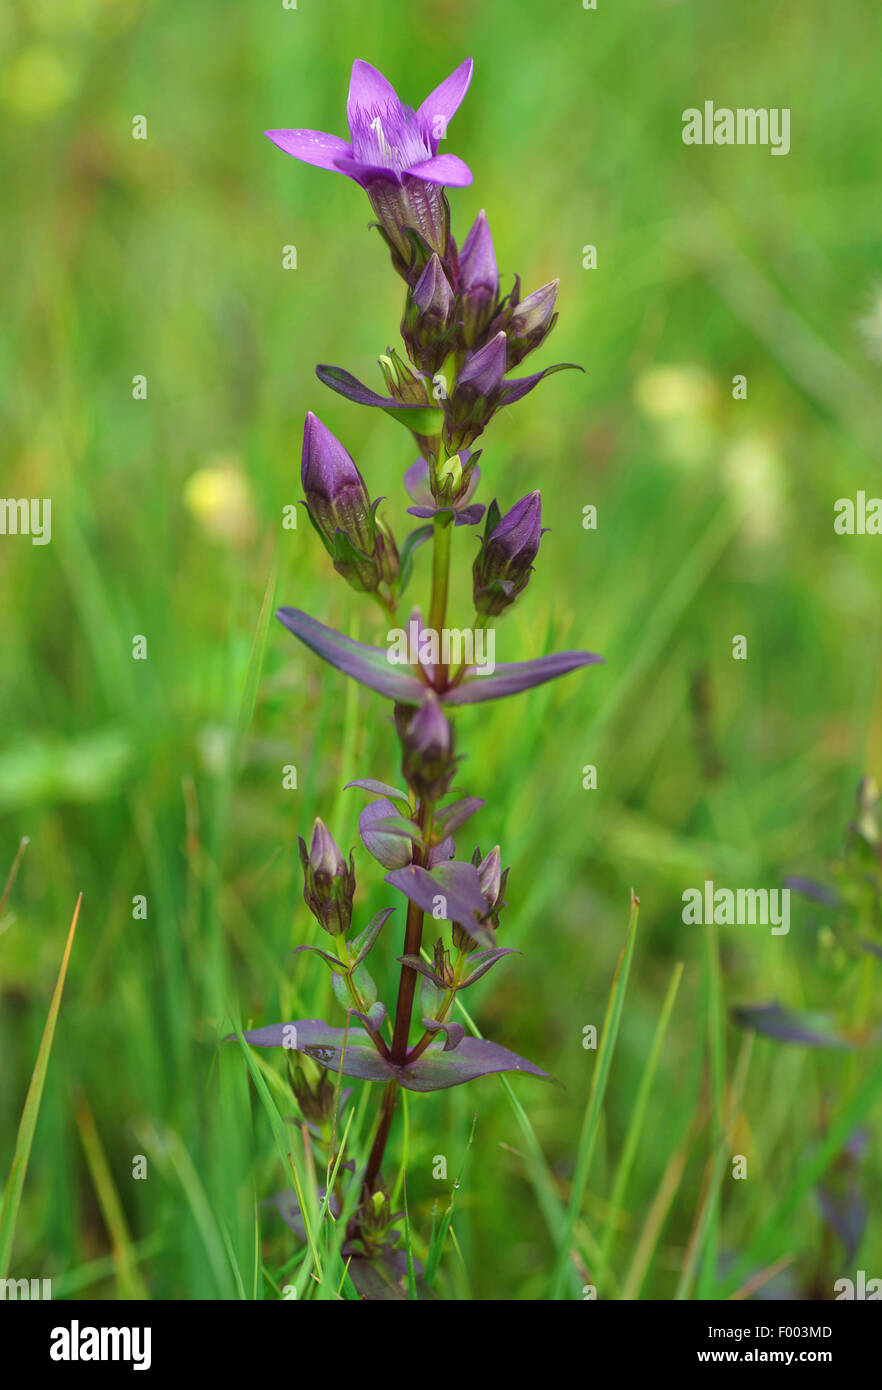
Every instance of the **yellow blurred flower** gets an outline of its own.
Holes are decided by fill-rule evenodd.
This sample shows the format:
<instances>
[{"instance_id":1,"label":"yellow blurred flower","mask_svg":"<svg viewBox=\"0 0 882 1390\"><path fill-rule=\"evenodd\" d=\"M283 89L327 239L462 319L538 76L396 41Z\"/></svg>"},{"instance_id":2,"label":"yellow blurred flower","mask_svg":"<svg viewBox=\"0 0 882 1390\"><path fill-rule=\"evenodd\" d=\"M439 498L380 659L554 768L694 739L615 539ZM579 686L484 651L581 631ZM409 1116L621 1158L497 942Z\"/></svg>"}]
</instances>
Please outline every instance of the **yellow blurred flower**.
<instances>
[{"instance_id":1,"label":"yellow blurred flower","mask_svg":"<svg viewBox=\"0 0 882 1390\"><path fill-rule=\"evenodd\" d=\"M220 457L190 476L184 487L184 501L189 511L211 538L237 545L246 545L253 539L256 529L256 517L249 483L234 459Z\"/></svg>"},{"instance_id":2,"label":"yellow blurred flower","mask_svg":"<svg viewBox=\"0 0 882 1390\"><path fill-rule=\"evenodd\" d=\"M638 377L635 387L635 400L640 410L649 418L662 421L669 421L708 414L713 409L718 397L717 383L712 375L702 367L685 364L653 366Z\"/></svg>"},{"instance_id":3,"label":"yellow blurred flower","mask_svg":"<svg viewBox=\"0 0 882 1390\"><path fill-rule=\"evenodd\" d=\"M0 79L0 95L4 106L10 115L21 120L38 122L52 117L68 98L73 86L73 75L58 54L51 48L39 45L30 45L17 54L5 68Z\"/></svg>"}]
</instances>

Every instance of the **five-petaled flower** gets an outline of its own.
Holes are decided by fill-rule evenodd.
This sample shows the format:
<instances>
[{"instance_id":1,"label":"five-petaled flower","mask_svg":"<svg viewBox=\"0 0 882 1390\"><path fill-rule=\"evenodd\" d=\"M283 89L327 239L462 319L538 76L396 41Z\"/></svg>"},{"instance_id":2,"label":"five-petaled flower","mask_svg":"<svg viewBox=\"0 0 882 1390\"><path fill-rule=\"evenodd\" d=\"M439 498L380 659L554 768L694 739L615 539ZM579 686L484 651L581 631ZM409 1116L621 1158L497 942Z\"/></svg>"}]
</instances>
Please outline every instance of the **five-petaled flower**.
<instances>
[{"instance_id":1,"label":"five-petaled flower","mask_svg":"<svg viewBox=\"0 0 882 1390\"><path fill-rule=\"evenodd\" d=\"M347 107L350 140L311 129L280 129L264 132L280 149L307 163L346 174L366 190L388 240L406 267L411 262L412 250L406 229L415 230L430 249L445 257L449 239L449 215L441 189L445 186L462 187L472 183L472 172L456 154L438 154L439 143L446 136L447 126L463 100L471 80L473 61L467 58L415 109L404 105L387 79L372 65L360 59L353 63Z\"/></svg>"}]
</instances>

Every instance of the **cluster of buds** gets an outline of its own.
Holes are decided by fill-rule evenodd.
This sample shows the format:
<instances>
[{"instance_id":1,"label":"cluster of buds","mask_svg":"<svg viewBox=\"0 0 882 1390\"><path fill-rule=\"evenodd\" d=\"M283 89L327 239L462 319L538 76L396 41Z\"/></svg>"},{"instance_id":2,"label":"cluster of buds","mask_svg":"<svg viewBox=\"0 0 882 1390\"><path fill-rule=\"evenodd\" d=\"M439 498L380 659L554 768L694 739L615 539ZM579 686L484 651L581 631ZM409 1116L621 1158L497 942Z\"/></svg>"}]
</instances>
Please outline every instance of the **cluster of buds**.
<instances>
[{"instance_id":1,"label":"cluster of buds","mask_svg":"<svg viewBox=\"0 0 882 1390\"><path fill-rule=\"evenodd\" d=\"M348 864L321 819L316 819L309 850L302 837L298 837L300 858L304 876L304 899L309 909L323 928L332 936L345 936L350 928L356 882L353 859L351 851Z\"/></svg>"},{"instance_id":2,"label":"cluster of buds","mask_svg":"<svg viewBox=\"0 0 882 1390\"><path fill-rule=\"evenodd\" d=\"M379 593L389 603L400 569L398 551L391 530L377 518L378 499L372 502L361 474L345 448L311 411L305 421L302 452L301 477L307 511L311 521L333 561L334 567L357 591Z\"/></svg>"},{"instance_id":3,"label":"cluster of buds","mask_svg":"<svg viewBox=\"0 0 882 1390\"><path fill-rule=\"evenodd\" d=\"M447 453L454 453L470 445L482 433L498 409L525 394L540 378L506 382L505 375L545 341L556 322L555 304L559 282L556 278L521 300L518 276L510 293L501 298L499 276L491 232L485 213L481 210L459 253L451 239L446 259L427 249L418 278L408 291L401 331L412 362L444 409L443 439Z\"/></svg>"}]
</instances>

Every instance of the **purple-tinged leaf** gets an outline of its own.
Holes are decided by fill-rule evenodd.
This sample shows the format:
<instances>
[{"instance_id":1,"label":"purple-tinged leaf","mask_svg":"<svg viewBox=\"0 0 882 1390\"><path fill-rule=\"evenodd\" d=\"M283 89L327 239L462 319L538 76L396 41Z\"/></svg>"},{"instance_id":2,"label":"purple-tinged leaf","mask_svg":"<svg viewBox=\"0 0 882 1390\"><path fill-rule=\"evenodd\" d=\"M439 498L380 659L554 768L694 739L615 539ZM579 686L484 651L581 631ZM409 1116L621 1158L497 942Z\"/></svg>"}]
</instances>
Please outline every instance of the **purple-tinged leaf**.
<instances>
[{"instance_id":1,"label":"purple-tinged leaf","mask_svg":"<svg viewBox=\"0 0 882 1390\"><path fill-rule=\"evenodd\" d=\"M394 1068L378 1053L359 1025L348 1030L333 1027L322 1020L307 1019L276 1024L244 1032L242 1037L251 1045L261 1047L282 1047L305 1054L330 1070L365 1080L386 1082L395 1078ZM225 1040L236 1040L235 1033Z\"/></svg>"},{"instance_id":2,"label":"purple-tinged leaf","mask_svg":"<svg viewBox=\"0 0 882 1390\"><path fill-rule=\"evenodd\" d=\"M373 828L379 832L391 835L417 844L422 848L426 848L419 825L414 821L398 814L393 809L382 818L376 821ZM382 805L379 801L373 805Z\"/></svg>"},{"instance_id":3,"label":"purple-tinged leaf","mask_svg":"<svg viewBox=\"0 0 882 1390\"><path fill-rule=\"evenodd\" d=\"M850 1049L854 1044L837 1033L829 1015L794 1011L773 1003L733 1008L733 1018L738 1025L782 1041L825 1047Z\"/></svg>"},{"instance_id":4,"label":"purple-tinged leaf","mask_svg":"<svg viewBox=\"0 0 882 1390\"><path fill-rule=\"evenodd\" d=\"M408 966L423 976L446 993L449 987L436 973L433 968L418 955L404 955L396 959L398 963Z\"/></svg>"},{"instance_id":5,"label":"purple-tinged leaf","mask_svg":"<svg viewBox=\"0 0 882 1390\"><path fill-rule=\"evenodd\" d=\"M438 919L448 920L460 923L476 941L493 945L493 934L480 922L487 910L487 904L481 891L478 873L474 865L461 861L447 861L436 866L430 871L413 864L385 875L386 881L396 887L420 908Z\"/></svg>"},{"instance_id":6,"label":"purple-tinged leaf","mask_svg":"<svg viewBox=\"0 0 882 1390\"><path fill-rule=\"evenodd\" d=\"M350 952L354 953L353 969L360 965L372 949L384 925L393 912L393 909L386 909L376 914L366 928L349 945Z\"/></svg>"},{"instance_id":7,"label":"purple-tinged leaf","mask_svg":"<svg viewBox=\"0 0 882 1390\"><path fill-rule=\"evenodd\" d=\"M409 793L393 787L388 784L372 779L359 779L346 784L344 789L357 788L367 791L375 795L393 800L398 800L409 806L410 802Z\"/></svg>"},{"instance_id":8,"label":"purple-tinged leaf","mask_svg":"<svg viewBox=\"0 0 882 1390\"><path fill-rule=\"evenodd\" d=\"M340 962L339 958L317 947L306 945L299 945L293 949L292 954L296 954L302 952L310 952L319 955L323 960L327 964L334 970L339 970L340 966Z\"/></svg>"},{"instance_id":9,"label":"purple-tinged leaf","mask_svg":"<svg viewBox=\"0 0 882 1390\"><path fill-rule=\"evenodd\" d=\"M784 887L799 893L825 905L832 906L837 902L837 894L813 880L798 876L790 876L784 880Z\"/></svg>"},{"instance_id":10,"label":"purple-tinged leaf","mask_svg":"<svg viewBox=\"0 0 882 1390\"><path fill-rule=\"evenodd\" d=\"M366 1014L350 1008L348 1012L362 1023L368 1030L377 1033L382 1026L386 1019L387 1013L385 1006L381 1000L377 1000L370 1008Z\"/></svg>"},{"instance_id":11,"label":"purple-tinged leaf","mask_svg":"<svg viewBox=\"0 0 882 1390\"><path fill-rule=\"evenodd\" d=\"M861 938L861 945L863 950L876 956L882 958L882 946L872 942L865 938Z\"/></svg>"},{"instance_id":12,"label":"purple-tinged leaf","mask_svg":"<svg viewBox=\"0 0 882 1390\"><path fill-rule=\"evenodd\" d=\"M408 704L419 704L423 697L426 687L421 681L389 662L387 650L358 642L325 626L301 611L293 608L280 608L276 614L277 619L307 646L328 663L369 688L391 699Z\"/></svg>"},{"instance_id":13,"label":"purple-tinged leaf","mask_svg":"<svg viewBox=\"0 0 882 1390\"><path fill-rule=\"evenodd\" d=\"M439 408L426 405L400 403L392 397L384 397L364 385L343 369L323 364L316 366L316 374L321 382L355 403L381 408L394 419L403 424L417 435L434 435L440 432L443 421L443 413Z\"/></svg>"},{"instance_id":14,"label":"purple-tinged leaf","mask_svg":"<svg viewBox=\"0 0 882 1390\"><path fill-rule=\"evenodd\" d=\"M589 652L563 652L524 662L498 665L492 675L478 675L475 668L469 668L463 680L441 695L442 702L449 705L464 705L509 696L540 685L588 665L603 664L605 658Z\"/></svg>"},{"instance_id":15,"label":"purple-tinged leaf","mask_svg":"<svg viewBox=\"0 0 882 1390\"><path fill-rule=\"evenodd\" d=\"M549 367L542 371L523 378L513 379L506 382L503 388L500 404L504 406L512 404L521 399L536 387L543 378L565 369L575 369L584 373L584 369L579 364L561 363Z\"/></svg>"},{"instance_id":16,"label":"purple-tinged leaf","mask_svg":"<svg viewBox=\"0 0 882 1390\"><path fill-rule=\"evenodd\" d=\"M465 1029L463 1025L457 1022L444 1023L430 1017L424 1017L421 1021L428 1032L435 1033L440 1031L444 1033L445 1037L442 1050L446 1052L454 1050L461 1042L465 1035Z\"/></svg>"},{"instance_id":17,"label":"purple-tinged leaf","mask_svg":"<svg viewBox=\"0 0 882 1390\"><path fill-rule=\"evenodd\" d=\"M453 859L455 855L455 845L452 837L447 837L437 844L430 847L428 854L428 868L432 869L438 865Z\"/></svg>"},{"instance_id":18,"label":"purple-tinged leaf","mask_svg":"<svg viewBox=\"0 0 882 1390\"><path fill-rule=\"evenodd\" d=\"M391 801L380 799L366 807L359 816L359 832L366 849L380 864L389 869L400 869L412 862L413 854L410 842L399 837L399 835L379 830L377 825L395 815Z\"/></svg>"},{"instance_id":19,"label":"purple-tinged leaf","mask_svg":"<svg viewBox=\"0 0 882 1390\"><path fill-rule=\"evenodd\" d=\"M434 819L433 829L443 840L454 833L458 829L474 814L486 804L482 799L472 797L459 800L439 810Z\"/></svg>"},{"instance_id":20,"label":"purple-tinged leaf","mask_svg":"<svg viewBox=\"0 0 882 1390\"><path fill-rule=\"evenodd\" d=\"M480 962L477 969L473 970L462 982L458 988L463 989L473 984L492 968L501 958L510 954L520 954L522 953L511 948L498 948L472 953L468 958L470 966Z\"/></svg>"},{"instance_id":21,"label":"purple-tinged leaf","mask_svg":"<svg viewBox=\"0 0 882 1390\"><path fill-rule=\"evenodd\" d=\"M450 1052L434 1041L415 1062L399 1070L402 1075L401 1084L410 1090L427 1092L450 1088L481 1076L505 1072L519 1072L558 1082L556 1078L514 1053L492 1042L467 1036Z\"/></svg>"},{"instance_id":22,"label":"purple-tinged leaf","mask_svg":"<svg viewBox=\"0 0 882 1390\"><path fill-rule=\"evenodd\" d=\"M427 1092L450 1088L487 1074L515 1071L555 1080L533 1064L497 1044L473 1038L464 1038L453 1052L444 1052L442 1044L433 1042L415 1062L401 1067L381 1057L359 1027L344 1029L334 1028L320 1020L310 1019L272 1025L244 1032L244 1041L258 1047L286 1047L312 1057L329 1070L364 1080L386 1082L393 1079L406 1090ZM237 1040L235 1033L226 1040Z\"/></svg>"}]
</instances>

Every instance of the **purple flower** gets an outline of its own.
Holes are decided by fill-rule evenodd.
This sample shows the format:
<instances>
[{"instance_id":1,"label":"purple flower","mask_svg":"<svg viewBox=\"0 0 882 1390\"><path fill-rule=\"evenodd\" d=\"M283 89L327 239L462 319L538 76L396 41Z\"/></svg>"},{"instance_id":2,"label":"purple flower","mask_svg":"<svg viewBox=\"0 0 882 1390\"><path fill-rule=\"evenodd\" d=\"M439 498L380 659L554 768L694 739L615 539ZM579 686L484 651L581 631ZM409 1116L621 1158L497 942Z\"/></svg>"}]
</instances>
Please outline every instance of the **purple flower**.
<instances>
[{"instance_id":1,"label":"purple flower","mask_svg":"<svg viewBox=\"0 0 882 1390\"><path fill-rule=\"evenodd\" d=\"M537 490L522 499L501 519L495 500L488 512L484 537L473 567L475 609L479 614L495 616L503 612L527 585L541 537L541 496Z\"/></svg>"},{"instance_id":2,"label":"purple flower","mask_svg":"<svg viewBox=\"0 0 882 1390\"><path fill-rule=\"evenodd\" d=\"M492 238L485 212L481 210L460 251L458 287L461 298L464 336L467 345L473 348L490 321L496 308L499 284L498 272Z\"/></svg>"},{"instance_id":3,"label":"purple flower","mask_svg":"<svg viewBox=\"0 0 882 1390\"><path fill-rule=\"evenodd\" d=\"M377 522L375 516L377 503L372 504L362 476L345 448L313 413L307 412L304 428L301 475L310 520L333 560L335 568L356 590L374 592L382 582L393 584L398 574L398 556L393 536Z\"/></svg>"},{"instance_id":4,"label":"purple flower","mask_svg":"<svg viewBox=\"0 0 882 1390\"><path fill-rule=\"evenodd\" d=\"M442 186L462 187L472 183L472 175L466 164L454 154L438 154L439 144L468 89L473 71L473 59L467 59L425 99L416 111L404 105L387 79L366 61L356 60L353 65L347 107L350 140L310 129L271 130L264 133L283 151L309 164L348 175L366 190L392 248L407 266L412 250L405 230L412 227L442 258L447 251L448 216L441 191Z\"/></svg>"}]
</instances>

